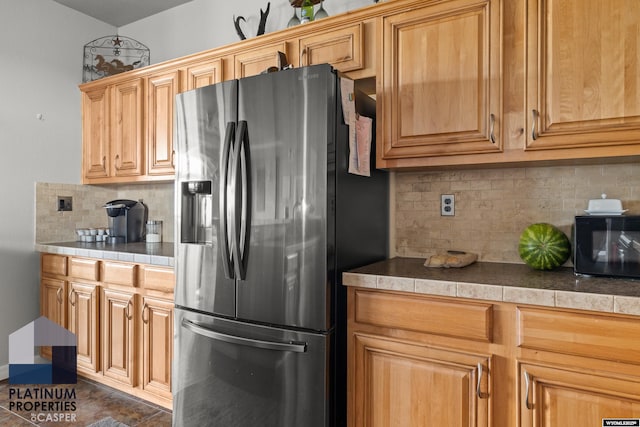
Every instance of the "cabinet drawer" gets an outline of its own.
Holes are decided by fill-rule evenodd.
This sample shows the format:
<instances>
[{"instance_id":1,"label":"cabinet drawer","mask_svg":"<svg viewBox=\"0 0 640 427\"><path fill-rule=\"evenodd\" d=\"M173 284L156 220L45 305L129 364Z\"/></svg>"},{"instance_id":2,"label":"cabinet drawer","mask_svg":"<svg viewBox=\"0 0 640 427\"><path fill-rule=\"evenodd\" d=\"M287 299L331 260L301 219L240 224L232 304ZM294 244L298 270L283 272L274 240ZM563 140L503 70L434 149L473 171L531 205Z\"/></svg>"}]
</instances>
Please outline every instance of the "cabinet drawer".
<instances>
[{"instance_id":1,"label":"cabinet drawer","mask_svg":"<svg viewBox=\"0 0 640 427\"><path fill-rule=\"evenodd\" d=\"M44 253L41 257L41 263L42 273L47 274L56 275L60 275L67 276L67 257L65 256Z\"/></svg>"},{"instance_id":2,"label":"cabinet drawer","mask_svg":"<svg viewBox=\"0 0 640 427\"><path fill-rule=\"evenodd\" d=\"M173 269L145 265L142 268L142 286L147 289L153 289L165 292L174 292L175 278Z\"/></svg>"},{"instance_id":3,"label":"cabinet drawer","mask_svg":"<svg viewBox=\"0 0 640 427\"><path fill-rule=\"evenodd\" d=\"M113 262L103 262L103 273L102 282L128 286L136 286L137 282L136 277L138 266L139 265Z\"/></svg>"},{"instance_id":4,"label":"cabinet drawer","mask_svg":"<svg viewBox=\"0 0 640 427\"><path fill-rule=\"evenodd\" d=\"M325 63L329 63L338 70L344 72L362 69L364 65L363 57L363 24L360 23L355 25L326 33L313 35L299 39L300 61L300 66L312 65Z\"/></svg>"},{"instance_id":5,"label":"cabinet drawer","mask_svg":"<svg viewBox=\"0 0 640 427\"><path fill-rule=\"evenodd\" d=\"M640 341L636 338L640 336L640 320L628 317L594 313L581 313L530 308L518 308L519 346L526 348L607 360L616 360L640 364Z\"/></svg>"},{"instance_id":6,"label":"cabinet drawer","mask_svg":"<svg viewBox=\"0 0 640 427\"><path fill-rule=\"evenodd\" d=\"M355 295L355 320L359 323L371 324L377 326L402 329L420 332L488 342L492 341L492 304L455 301L417 296L411 296L356 290Z\"/></svg>"},{"instance_id":7,"label":"cabinet drawer","mask_svg":"<svg viewBox=\"0 0 640 427\"><path fill-rule=\"evenodd\" d=\"M75 278L88 280L97 281L99 277L99 261L90 259L75 258L71 258L70 263L70 276Z\"/></svg>"}]
</instances>

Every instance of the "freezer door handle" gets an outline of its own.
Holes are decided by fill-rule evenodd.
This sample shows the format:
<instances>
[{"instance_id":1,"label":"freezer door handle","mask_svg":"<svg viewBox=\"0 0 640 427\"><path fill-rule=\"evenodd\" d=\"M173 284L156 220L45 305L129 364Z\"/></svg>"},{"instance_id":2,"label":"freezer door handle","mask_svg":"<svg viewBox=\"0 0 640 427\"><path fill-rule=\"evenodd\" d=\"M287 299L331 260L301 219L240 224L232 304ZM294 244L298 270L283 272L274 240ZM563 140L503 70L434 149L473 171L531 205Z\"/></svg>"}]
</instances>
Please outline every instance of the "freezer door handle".
<instances>
[{"instance_id":1,"label":"freezer door handle","mask_svg":"<svg viewBox=\"0 0 640 427\"><path fill-rule=\"evenodd\" d=\"M223 151L222 153L219 195L219 210L220 232L223 240L222 245L222 258L225 277L233 279L234 270L232 265L231 254L231 248L232 242L229 237L230 233L228 221L228 200L229 196L228 191L230 167L229 166L231 150L231 143L235 137L235 122L228 122L226 128Z\"/></svg>"},{"instance_id":2,"label":"freezer door handle","mask_svg":"<svg viewBox=\"0 0 640 427\"><path fill-rule=\"evenodd\" d=\"M215 331L207 327L183 318L181 324L185 328L197 334L228 343L270 350L295 352L302 353L306 352L307 348L307 344L303 342L275 342L242 337Z\"/></svg>"}]
</instances>

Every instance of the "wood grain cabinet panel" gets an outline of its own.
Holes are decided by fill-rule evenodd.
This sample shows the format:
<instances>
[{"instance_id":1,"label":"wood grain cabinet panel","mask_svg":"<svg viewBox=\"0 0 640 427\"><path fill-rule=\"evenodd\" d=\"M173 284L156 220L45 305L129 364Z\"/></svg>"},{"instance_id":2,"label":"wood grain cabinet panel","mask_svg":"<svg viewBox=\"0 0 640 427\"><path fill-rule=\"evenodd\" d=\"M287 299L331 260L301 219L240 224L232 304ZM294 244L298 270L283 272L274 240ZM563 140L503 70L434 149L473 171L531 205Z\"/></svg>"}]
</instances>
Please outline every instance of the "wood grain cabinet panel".
<instances>
[{"instance_id":1,"label":"wood grain cabinet panel","mask_svg":"<svg viewBox=\"0 0 640 427\"><path fill-rule=\"evenodd\" d=\"M41 256L41 270L43 274L48 275L56 275L67 276L67 256L43 253Z\"/></svg>"},{"instance_id":2,"label":"wood grain cabinet panel","mask_svg":"<svg viewBox=\"0 0 640 427\"><path fill-rule=\"evenodd\" d=\"M173 291L175 279L173 269L168 267L48 254L43 254L41 258L40 313L71 331L77 337L77 365L79 374L115 388L148 400L170 409L172 405L171 386L171 369L173 350ZM42 357L51 358L51 347L41 347ZM68 266L69 276L62 274Z\"/></svg>"},{"instance_id":3,"label":"wood grain cabinet panel","mask_svg":"<svg viewBox=\"0 0 640 427\"><path fill-rule=\"evenodd\" d=\"M527 50L527 150L623 145L637 145L640 138L640 38L638 27L640 20L640 4L635 0L528 0Z\"/></svg>"},{"instance_id":4,"label":"wood grain cabinet panel","mask_svg":"<svg viewBox=\"0 0 640 427\"><path fill-rule=\"evenodd\" d=\"M103 289L101 317L102 325L102 369L103 375L132 386L136 386L135 357L136 340L135 315L137 308L136 299L133 293Z\"/></svg>"},{"instance_id":5,"label":"wood grain cabinet panel","mask_svg":"<svg viewBox=\"0 0 640 427\"><path fill-rule=\"evenodd\" d=\"M175 274L173 268L168 268L146 265L142 267L142 277L141 281L142 285L145 289L152 289L164 292L173 293L175 284Z\"/></svg>"},{"instance_id":6,"label":"wood grain cabinet panel","mask_svg":"<svg viewBox=\"0 0 640 427\"><path fill-rule=\"evenodd\" d=\"M209 85L215 84L223 81L223 76L222 59L217 59L213 60L208 60L184 67L184 72L185 76L184 81L184 85L181 92L198 88Z\"/></svg>"},{"instance_id":7,"label":"wood grain cabinet panel","mask_svg":"<svg viewBox=\"0 0 640 427\"><path fill-rule=\"evenodd\" d=\"M74 282L70 282L69 286L68 303L68 320L67 329L76 335L77 343L77 359L78 371L91 374L94 374L100 370L99 353L99 303L100 299L99 294L99 287L95 285Z\"/></svg>"},{"instance_id":8,"label":"wood grain cabinet panel","mask_svg":"<svg viewBox=\"0 0 640 427\"><path fill-rule=\"evenodd\" d=\"M65 301L67 293L67 282L64 280L41 277L40 286L40 314L46 317L53 322L65 328L67 325L67 305ZM41 347L41 355L48 359L52 359L51 346Z\"/></svg>"},{"instance_id":9,"label":"wood grain cabinet panel","mask_svg":"<svg viewBox=\"0 0 640 427\"><path fill-rule=\"evenodd\" d=\"M584 369L561 369L551 366L535 365L525 363L520 365L520 427L587 426L602 426L602 418L640 418L640 383L637 378L617 378L610 374Z\"/></svg>"},{"instance_id":10,"label":"wood grain cabinet panel","mask_svg":"<svg viewBox=\"0 0 640 427\"><path fill-rule=\"evenodd\" d=\"M427 298L419 296L401 295L356 290L354 301L355 319L358 323L435 334L488 342L492 341L492 304L487 303L463 302L456 302L434 298Z\"/></svg>"},{"instance_id":11,"label":"wood grain cabinet panel","mask_svg":"<svg viewBox=\"0 0 640 427\"><path fill-rule=\"evenodd\" d=\"M279 64L279 52L284 53L290 61L286 42L279 42L251 50L236 54L233 57L235 72L235 78L242 78L260 74L265 71L270 67L277 67L284 64Z\"/></svg>"},{"instance_id":12,"label":"wood grain cabinet panel","mask_svg":"<svg viewBox=\"0 0 640 427\"><path fill-rule=\"evenodd\" d=\"M608 360L614 359L631 363L640 364L640 341L629 337L640 337L640 321L635 318L620 316L615 316L599 313L580 313L557 310L549 310L526 307L518 309L519 345L524 348L549 351L581 356L597 359Z\"/></svg>"},{"instance_id":13,"label":"wood grain cabinet panel","mask_svg":"<svg viewBox=\"0 0 640 427\"><path fill-rule=\"evenodd\" d=\"M110 166L109 119L109 92L107 87L103 86L82 92L82 129L83 151L82 159L83 179L88 180L99 178L107 178L110 174Z\"/></svg>"},{"instance_id":14,"label":"wood grain cabinet panel","mask_svg":"<svg viewBox=\"0 0 640 427\"><path fill-rule=\"evenodd\" d=\"M169 399L171 398L171 371L173 348L173 301L151 297L143 297L143 305L141 314L142 326L142 361L141 365L142 371L142 388L151 393Z\"/></svg>"},{"instance_id":15,"label":"wood grain cabinet panel","mask_svg":"<svg viewBox=\"0 0 640 427\"><path fill-rule=\"evenodd\" d=\"M108 283L129 286L137 286L137 273L139 266L136 264L122 263L116 262L104 261L102 264L102 281Z\"/></svg>"},{"instance_id":16,"label":"wood grain cabinet panel","mask_svg":"<svg viewBox=\"0 0 640 427\"><path fill-rule=\"evenodd\" d=\"M112 86L111 106L110 136L112 151L113 176L118 177L127 176L125 177L139 176L144 173L144 150L143 137L144 133L143 120L143 94L144 88L142 79L138 78L128 81L120 82Z\"/></svg>"},{"instance_id":17,"label":"wood grain cabinet panel","mask_svg":"<svg viewBox=\"0 0 640 427\"><path fill-rule=\"evenodd\" d=\"M302 37L298 39L298 43L300 54L299 66L305 66L325 63L329 63L336 69L342 72L361 70L364 66L364 48L363 44L364 38L363 34L365 26L361 23L358 24L326 32Z\"/></svg>"},{"instance_id":18,"label":"wood grain cabinet panel","mask_svg":"<svg viewBox=\"0 0 640 427\"><path fill-rule=\"evenodd\" d=\"M145 114L147 130L146 135L147 175L170 175L175 173L174 164L174 157L173 130L175 97L179 92L179 70L172 70L147 77L147 101L145 105Z\"/></svg>"},{"instance_id":19,"label":"wood grain cabinet panel","mask_svg":"<svg viewBox=\"0 0 640 427\"><path fill-rule=\"evenodd\" d=\"M69 266L69 275L74 278L95 281L99 280L99 274L100 262L94 259L80 258L74 257L70 259Z\"/></svg>"},{"instance_id":20,"label":"wood grain cabinet panel","mask_svg":"<svg viewBox=\"0 0 640 427\"><path fill-rule=\"evenodd\" d=\"M416 426L479 427L490 425L489 412L490 380L485 373L490 371L490 357L432 348L380 337L355 334L354 338L355 370L352 394L354 413L350 415L349 425L370 427L395 425L400 426Z\"/></svg>"},{"instance_id":21,"label":"wood grain cabinet panel","mask_svg":"<svg viewBox=\"0 0 640 427\"><path fill-rule=\"evenodd\" d=\"M501 49L500 0L456 0L445 2L431 2L422 7L382 17L382 64L378 77L383 96L378 98L378 118L381 122L378 149L378 167L386 167L385 160L405 158L500 152L502 148L500 125L502 118L501 77Z\"/></svg>"}]
</instances>

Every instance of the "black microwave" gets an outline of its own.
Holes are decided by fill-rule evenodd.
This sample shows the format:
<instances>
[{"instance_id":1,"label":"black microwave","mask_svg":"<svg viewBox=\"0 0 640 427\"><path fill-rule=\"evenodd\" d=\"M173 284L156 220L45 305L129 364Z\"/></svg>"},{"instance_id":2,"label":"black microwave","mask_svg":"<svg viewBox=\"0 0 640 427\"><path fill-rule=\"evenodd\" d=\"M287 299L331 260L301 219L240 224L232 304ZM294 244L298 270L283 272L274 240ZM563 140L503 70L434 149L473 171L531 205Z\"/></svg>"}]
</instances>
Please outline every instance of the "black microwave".
<instances>
[{"instance_id":1,"label":"black microwave","mask_svg":"<svg viewBox=\"0 0 640 427\"><path fill-rule=\"evenodd\" d=\"M640 216L608 215L591 215L587 216L576 216L573 233L573 258L574 270L576 274L635 278L640 278Z\"/></svg>"}]
</instances>

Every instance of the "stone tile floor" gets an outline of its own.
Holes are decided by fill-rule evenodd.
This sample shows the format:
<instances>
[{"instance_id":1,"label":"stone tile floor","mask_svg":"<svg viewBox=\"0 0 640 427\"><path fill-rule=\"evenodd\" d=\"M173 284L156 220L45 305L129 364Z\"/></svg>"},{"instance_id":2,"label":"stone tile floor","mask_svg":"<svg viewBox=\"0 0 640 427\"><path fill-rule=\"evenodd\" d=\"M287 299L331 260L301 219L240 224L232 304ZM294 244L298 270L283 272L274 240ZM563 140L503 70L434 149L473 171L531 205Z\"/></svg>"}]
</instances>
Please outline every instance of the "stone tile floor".
<instances>
[{"instance_id":1,"label":"stone tile floor","mask_svg":"<svg viewBox=\"0 0 640 427\"><path fill-rule=\"evenodd\" d=\"M39 401L43 399L19 399L14 395L10 396L10 386L6 380L0 382L0 426L22 427L33 426L49 427L64 426L86 426L102 419L109 417L121 423L131 427L158 427L171 426L171 411L159 406L101 384L80 377L74 387L76 410L70 413L75 414L76 422L44 422L32 421L32 411L16 411L15 402ZM51 415L57 411L45 412L39 410L38 413ZM26 386L14 386L14 389L24 390ZM14 404L13 410L10 410L12 400ZM29 388L36 388L43 387L36 385ZM71 387L66 385L59 385L64 388ZM57 399L44 399L49 402Z\"/></svg>"}]
</instances>

